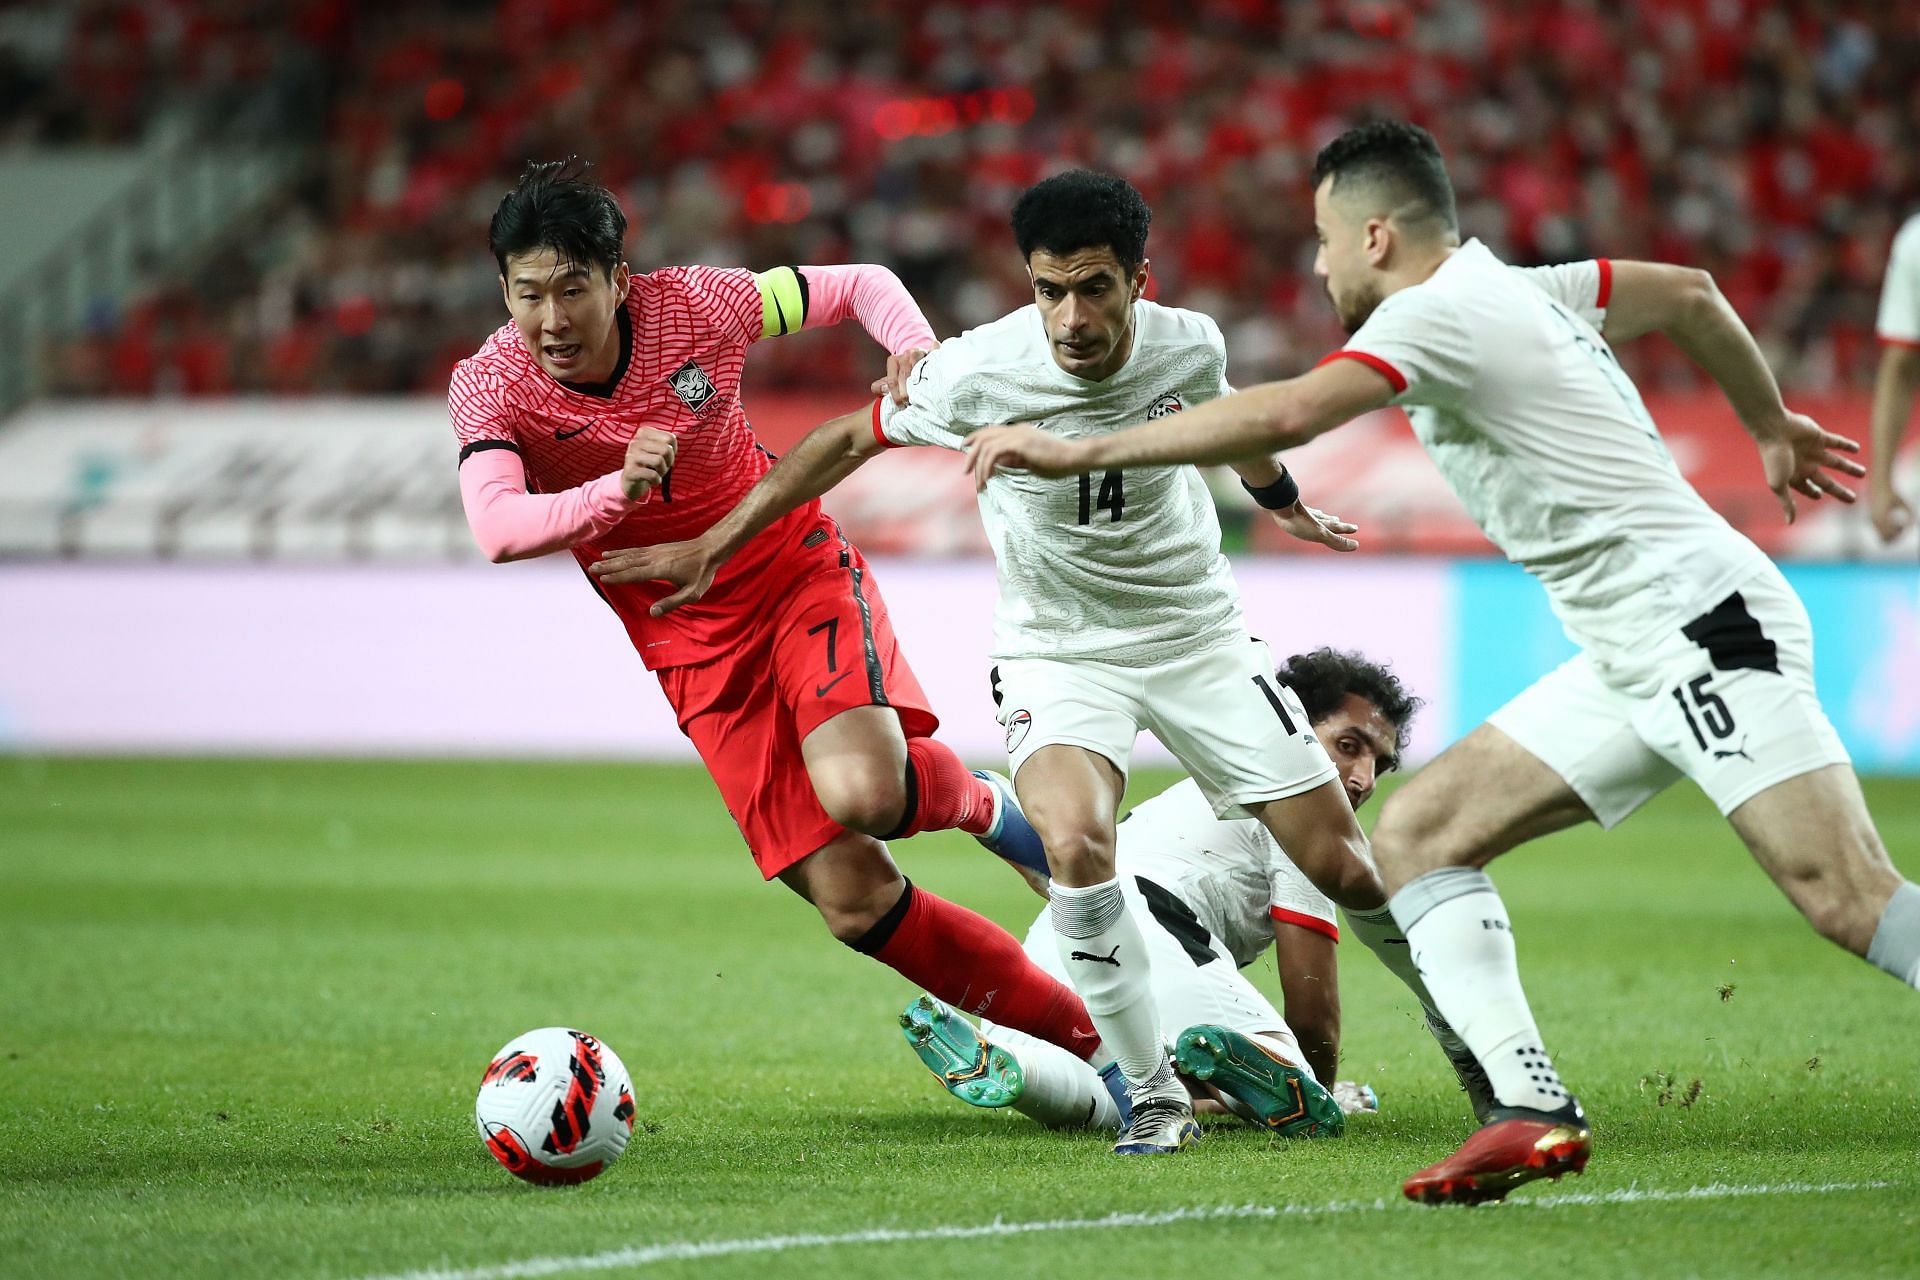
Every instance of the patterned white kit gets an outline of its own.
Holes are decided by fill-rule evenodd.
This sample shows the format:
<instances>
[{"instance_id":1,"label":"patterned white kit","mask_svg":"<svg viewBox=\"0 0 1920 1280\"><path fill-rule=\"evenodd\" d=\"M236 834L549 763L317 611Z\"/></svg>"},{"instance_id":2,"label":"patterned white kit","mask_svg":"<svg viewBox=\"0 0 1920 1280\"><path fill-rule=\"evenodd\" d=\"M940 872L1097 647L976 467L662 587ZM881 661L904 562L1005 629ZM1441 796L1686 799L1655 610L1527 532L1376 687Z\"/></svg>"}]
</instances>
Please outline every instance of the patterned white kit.
<instances>
[{"instance_id":1,"label":"patterned white kit","mask_svg":"<svg viewBox=\"0 0 1920 1280\"><path fill-rule=\"evenodd\" d=\"M1139 730L1150 730L1185 767L1219 818L1246 817L1246 806L1307 791L1333 780L1337 774L1295 693L1275 678L1271 654L1262 642L1242 637L1181 659L1141 668L1093 661L1019 660L997 662L991 675L1013 776L1042 746L1073 745L1104 757L1125 775Z\"/></svg>"},{"instance_id":2,"label":"patterned white kit","mask_svg":"<svg viewBox=\"0 0 1920 1280\"><path fill-rule=\"evenodd\" d=\"M1556 771L1608 828L1682 776L1691 777L1726 815L1769 786L1822 767L1850 762L1839 738L1820 705L1813 681L1811 628L1801 601L1770 564L1714 609L1631 658L1603 661L1583 652L1540 679L1489 718L1489 722Z\"/></svg>"},{"instance_id":3,"label":"patterned white kit","mask_svg":"<svg viewBox=\"0 0 1920 1280\"><path fill-rule=\"evenodd\" d=\"M1203 1023L1223 1024L1245 1034L1271 1034L1291 1046L1294 1062L1306 1066L1292 1033L1269 999L1241 972L1272 946L1274 922L1307 928L1338 940L1334 907L1290 860L1256 819L1217 819L1196 783L1188 778L1135 808L1119 828L1117 863L1123 895L1141 930L1149 955L1154 998L1169 1043L1187 1026ZM1043 910L1030 928L1024 946L1035 963L1066 981L1049 917Z\"/></svg>"}]
</instances>

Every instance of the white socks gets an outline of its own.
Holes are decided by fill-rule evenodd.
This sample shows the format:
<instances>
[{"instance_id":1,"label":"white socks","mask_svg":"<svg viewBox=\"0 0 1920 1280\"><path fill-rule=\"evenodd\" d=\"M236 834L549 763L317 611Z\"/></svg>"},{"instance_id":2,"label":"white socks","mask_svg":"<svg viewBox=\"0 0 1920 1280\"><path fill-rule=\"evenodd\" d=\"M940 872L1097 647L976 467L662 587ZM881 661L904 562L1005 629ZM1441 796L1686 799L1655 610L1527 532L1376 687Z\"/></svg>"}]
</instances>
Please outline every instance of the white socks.
<instances>
[{"instance_id":1,"label":"white socks","mask_svg":"<svg viewBox=\"0 0 1920 1280\"><path fill-rule=\"evenodd\" d=\"M1128 911L1117 879L1093 886L1069 887L1054 881L1050 890L1051 918L1062 963L1109 1052L1113 1054L1136 1099L1158 1094L1185 1097L1185 1090L1177 1081L1162 1037L1149 980L1149 963L1142 936Z\"/></svg>"},{"instance_id":2,"label":"white socks","mask_svg":"<svg viewBox=\"0 0 1920 1280\"><path fill-rule=\"evenodd\" d=\"M1908 880L1896 890L1883 912L1867 952L1868 961L1910 986L1920 990L1920 885Z\"/></svg>"},{"instance_id":3,"label":"white socks","mask_svg":"<svg viewBox=\"0 0 1920 1280\"><path fill-rule=\"evenodd\" d=\"M1438 1018L1438 1013L1427 987L1413 962L1411 945L1393 915L1390 904L1370 912L1342 911L1350 932L1378 957L1381 962L1412 991L1426 1012Z\"/></svg>"},{"instance_id":4,"label":"white socks","mask_svg":"<svg viewBox=\"0 0 1920 1280\"><path fill-rule=\"evenodd\" d=\"M1012 1055L1019 1065L1026 1085L1020 1097L1012 1105L1015 1110L1051 1128L1087 1127L1110 1130L1120 1129L1120 1112L1100 1073L1087 1062L1060 1047L1011 1028L995 1026L989 1031L983 1030L983 1037Z\"/></svg>"},{"instance_id":5,"label":"white socks","mask_svg":"<svg viewBox=\"0 0 1920 1280\"><path fill-rule=\"evenodd\" d=\"M1411 959L1439 1011L1484 1067L1500 1106L1558 1112L1573 1103L1546 1053L1521 986L1507 911L1491 881L1477 868L1443 868L1418 877L1395 894L1390 906L1410 942Z\"/></svg>"}]
</instances>

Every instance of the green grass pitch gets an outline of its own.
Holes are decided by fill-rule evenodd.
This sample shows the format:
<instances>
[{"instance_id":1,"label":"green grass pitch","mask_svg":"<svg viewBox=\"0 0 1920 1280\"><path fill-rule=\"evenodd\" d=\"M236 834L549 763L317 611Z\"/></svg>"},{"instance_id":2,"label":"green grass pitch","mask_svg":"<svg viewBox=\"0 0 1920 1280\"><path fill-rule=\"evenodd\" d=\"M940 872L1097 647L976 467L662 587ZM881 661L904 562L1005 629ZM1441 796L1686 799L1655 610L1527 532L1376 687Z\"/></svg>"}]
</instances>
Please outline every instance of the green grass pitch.
<instances>
[{"instance_id":1,"label":"green grass pitch","mask_svg":"<svg viewBox=\"0 0 1920 1280\"><path fill-rule=\"evenodd\" d=\"M1609 837L1588 829L1553 838L1499 864L1531 995L1551 1047L1595 1119L1596 1159L1586 1177L1527 1188L1502 1207L1431 1210L1400 1201L1397 1180L1466 1135L1466 1108L1402 995L1361 949L1343 946L1347 1076L1373 1082L1385 1106L1338 1141L1290 1143L1224 1123L1189 1158L1120 1161L1097 1136L1046 1134L1016 1116L970 1112L938 1091L901 1043L893 1018L913 992L893 974L833 943L803 902L758 880L709 782L691 768L553 764L0 759L0 1275L366 1277L441 1268L478 1275L1326 1276L1920 1275L1920 1011L1914 994L1814 938L1696 793L1677 789ZM643 1124L627 1156L594 1184L560 1191L522 1186L491 1162L474 1136L471 1101L489 1054L522 1029L572 1023L605 1038L633 1070ZM1016 878L965 839L941 835L895 850L915 879L1023 931L1038 905ZM1868 797L1903 870L1920 874L1920 783L1874 782ZM887 1231L911 1237L768 1244L768 1238ZM1023 1232L934 1233L995 1223L1083 1223ZM1145 1223L1129 1216L1232 1208L1237 1213ZM706 1253L648 1247L720 1241Z\"/></svg>"}]
</instances>

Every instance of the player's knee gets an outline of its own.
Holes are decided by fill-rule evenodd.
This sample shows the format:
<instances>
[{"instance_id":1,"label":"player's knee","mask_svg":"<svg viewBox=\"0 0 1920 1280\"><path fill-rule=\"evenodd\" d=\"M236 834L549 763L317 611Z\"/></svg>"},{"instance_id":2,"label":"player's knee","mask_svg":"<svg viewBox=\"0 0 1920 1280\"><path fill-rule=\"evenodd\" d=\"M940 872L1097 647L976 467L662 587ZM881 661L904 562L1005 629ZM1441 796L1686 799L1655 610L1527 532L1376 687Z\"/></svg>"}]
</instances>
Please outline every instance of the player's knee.
<instances>
[{"instance_id":1,"label":"player's knee","mask_svg":"<svg viewBox=\"0 0 1920 1280\"><path fill-rule=\"evenodd\" d=\"M884 835L899 826L905 806L904 779L889 769L876 765L836 763L835 767L819 771L813 778L815 792L828 816L843 827L875 836Z\"/></svg>"},{"instance_id":2,"label":"player's knee","mask_svg":"<svg viewBox=\"0 0 1920 1280\"><path fill-rule=\"evenodd\" d=\"M1051 868L1056 879L1068 884L1086 884L1112 878L1115 862L1113 842L1102 832L1089 826L1077 824L1056 824L1043 827L1036 823Z\"/></svg>"},{"instance_id":3,"label":"player's knee","mask_svg":"<svg viewBox=\"0 0 1920 1280\"><path fill-rule=\"evenodd\" d=\"M870 939L876 928L894 907L905 887L903 882L897 882L875 892L841 897L831 900L817 900L814 904L827 928L837 940L846 945L857 947Z\"/></svg>"}]
</instances>

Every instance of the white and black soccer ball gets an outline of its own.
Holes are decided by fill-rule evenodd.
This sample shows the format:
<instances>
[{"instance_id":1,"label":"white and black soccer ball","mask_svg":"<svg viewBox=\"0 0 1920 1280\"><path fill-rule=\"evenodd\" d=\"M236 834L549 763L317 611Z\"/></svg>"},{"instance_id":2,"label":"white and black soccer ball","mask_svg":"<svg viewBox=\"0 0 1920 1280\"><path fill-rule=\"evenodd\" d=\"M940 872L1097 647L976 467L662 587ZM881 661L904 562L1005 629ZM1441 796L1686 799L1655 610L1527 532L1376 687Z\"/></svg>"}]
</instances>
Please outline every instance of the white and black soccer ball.
<instances>
[{"instance_id":1,"label":"white and black soccer ball","mask_svg":"<svg viewBox=\"0 0 1920 1280\"><path fill-rule=\"evenodd\" d=\"M590 1180L620 1156L632 1135L635 1113L630 1077L617 1055L594 1037L570 1028L552 1027L531 1031L511 1041L494 1056L481 1081L475 1112L480 1137L491 1154L515 1176L540 1185L570 1185Z\"/></svg>"}]
</instances>

